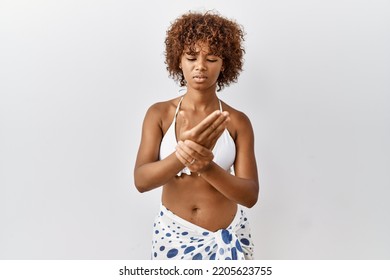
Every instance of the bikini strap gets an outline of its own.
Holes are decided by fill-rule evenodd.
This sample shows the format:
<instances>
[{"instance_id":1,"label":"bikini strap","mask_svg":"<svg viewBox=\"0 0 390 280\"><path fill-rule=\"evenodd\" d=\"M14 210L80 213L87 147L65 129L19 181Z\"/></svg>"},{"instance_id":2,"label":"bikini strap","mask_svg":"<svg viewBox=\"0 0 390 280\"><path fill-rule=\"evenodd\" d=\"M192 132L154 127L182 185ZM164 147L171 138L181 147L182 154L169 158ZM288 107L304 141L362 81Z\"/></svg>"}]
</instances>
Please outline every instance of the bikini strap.
<instances>
[{"instance_id":1,"label":"bikini strap","mask_svg":"<svg viewBox=\"0 0 390 280\"><path fill-rule=\"evenodd\" d=\"M220 111L223 112L222 108L222 104L220 98L219 100L218 98L219 102Z\"/></svg>"},{"instance_id":2,"label":"bikini strap","mask_svg":"<svg viewBox=\"0 0 390 280\"><path fill-rule=\"evenodd\" d=\"M174 121L176 121L176 119L178 112L180 108L181 103L184 97L185 96L182 96L177 106L174 117Z\"/></svg>"}]
</instances>

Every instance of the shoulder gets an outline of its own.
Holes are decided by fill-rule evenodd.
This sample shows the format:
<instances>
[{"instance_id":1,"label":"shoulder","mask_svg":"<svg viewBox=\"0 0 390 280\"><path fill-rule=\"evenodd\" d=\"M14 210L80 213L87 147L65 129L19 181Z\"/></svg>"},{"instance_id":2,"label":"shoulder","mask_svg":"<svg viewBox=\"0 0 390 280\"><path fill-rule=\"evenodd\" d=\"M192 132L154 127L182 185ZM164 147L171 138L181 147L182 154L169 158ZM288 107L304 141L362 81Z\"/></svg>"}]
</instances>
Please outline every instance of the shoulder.
<instances>
[{"instance_id":1,"label":"shoulder","mask_svg":"<svg viewBox=\"0 0 390 280\"><path fill-rule=\"evenodd\" d=\"M146 114L149 115L154 115L163 116L167 114L171 113L172 110L175 111L177 106L179 102L181 97L177 97L179 98L170 99L172 100L163 101L155 103L149 107Z\"/></svg>"},{"instance_id":2,"label":"shoulder","mask_svg":"<svg viewBox=\"0 0 390 280\"><path fill-rule=\"evenodd\" d=\"M147 113L155 114L157 113L159 114L169 112L167 111L171 110L176 107L180 99L180 96L179 98L175 98L170 100L158 102L153 104L148 108Z\"/></svg>"},{"instance_id":3,"label":"shoulder","mask_svg":"<svg viewBox=\"0 0 390 280\"><path fill-rule=\"evenodd\" d=\"M222 107L223 111L227 111L229 114L230 120L230 124L228 125L228 129L231 133L231 134L235 136L234 138L236 138L238 134L242 131L247 132L252 132L252 127L251 122L249 118L245 113L234 108L226 103L221 101L222 103Z\"/></svg>"},{"instance_id":4,"label":"shoulder","mask_svg":"<svg viewBox=\"0 0 390 280\"><path fill-rule=\"evenodd\" d=\"M146 121L150 120L148 121L158 122L160 126L164 127L166 122L172 121L174 114L179 102L181 97L176 97L178 98L170 99L172 100L163 101L155 103L148 108L146 113L145 120Z\"/></svg>"}]
</instances>

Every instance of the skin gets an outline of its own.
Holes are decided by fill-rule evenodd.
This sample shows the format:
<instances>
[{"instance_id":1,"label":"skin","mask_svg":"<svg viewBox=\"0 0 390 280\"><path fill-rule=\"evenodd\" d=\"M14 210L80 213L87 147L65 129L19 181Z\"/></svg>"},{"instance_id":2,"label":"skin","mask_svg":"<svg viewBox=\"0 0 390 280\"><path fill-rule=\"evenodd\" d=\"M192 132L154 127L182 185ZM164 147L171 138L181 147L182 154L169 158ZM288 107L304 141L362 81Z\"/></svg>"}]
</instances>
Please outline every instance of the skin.
<instances>
[{"instance_id":1,"label":"skin","mask_svg":"<svg viewBox=\"0 0 390 280\"><path fill-rule=\"evenodd\" d=\"M180 65L187 83L187 92L184 96L176 122L176 138L178 142L174 152L164 159L159 160L159 149L162 138L171 124L180 98L154 104L149 108L144 120L141 141L135 165L134 174L135 185L140 192L148 191L163 186L162 197L162 203L175 214L182 218L210 231L216 231L230 225L236 213L238 203L250 208L257 203L259 188L257 169L254 151L254 138L252 126L247 116L222 102L223 113L219 109L219 101L216 93L217 81L220 71L223 71L223 59L209 53L207 44L197 43L195 53L190 53L186 49L182 55ZM226 128L236 144L236 158L234 163L235 175L229 173L214 162L212 149L219 137ZM192 175L175 176L185 165L191 170Z\"/></svg>"}]
</instances>

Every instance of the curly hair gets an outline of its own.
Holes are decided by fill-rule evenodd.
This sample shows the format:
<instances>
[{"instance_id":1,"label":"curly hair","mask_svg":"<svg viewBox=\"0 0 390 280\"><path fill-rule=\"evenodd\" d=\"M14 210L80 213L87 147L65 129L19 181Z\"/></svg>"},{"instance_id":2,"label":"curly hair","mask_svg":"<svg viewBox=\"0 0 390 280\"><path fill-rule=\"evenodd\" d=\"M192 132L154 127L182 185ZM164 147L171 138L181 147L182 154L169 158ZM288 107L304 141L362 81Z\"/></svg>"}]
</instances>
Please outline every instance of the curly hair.
<instances>
[{"instance_id":1,"label":"curly hair","mask_svg":"<svg viewBox=\"0 0 390 280\"><path fill-rule=\"evenodd\" d=\"M165 61L170 77L179 82L181 86L185 86L186 82L183 74L180 68L180 61L184 51L188 48L195 53L195 45L200 42L207 43L212 54L221 57L223 61L224 70L220 72L220 74L217 80L218 91L236 81L242 69L243 63L243 56L245 52L243 45L244 37L244 31L241 25L232 20L223 17L215 13L207 12L203 14L198 12L189 12L176 19L171 25L167 31L167 35L165 41Z\"/></svg>"}]
</instances>

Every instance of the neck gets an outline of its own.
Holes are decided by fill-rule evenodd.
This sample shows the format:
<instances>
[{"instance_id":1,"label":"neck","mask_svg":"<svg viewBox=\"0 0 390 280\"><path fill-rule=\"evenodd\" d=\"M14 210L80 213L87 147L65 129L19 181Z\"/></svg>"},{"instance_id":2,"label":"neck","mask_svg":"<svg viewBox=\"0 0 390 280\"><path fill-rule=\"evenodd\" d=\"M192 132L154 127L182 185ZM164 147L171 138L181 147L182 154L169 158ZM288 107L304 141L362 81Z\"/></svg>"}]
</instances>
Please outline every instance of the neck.
<instances>
[{"instance_id":1,"label":"neck","mask_svg":"<svg viewBox=\"0 0 390 280\"><path fill-rule=\"evenodd\" d=\"M192 89L188 89L184 97L184 100L188 101L186 102L185 102L187 107L195 111L204 111L210 108L215 107L218 102L218 97L217 97L215 89L211 89L206 91L199 91Z\"/></svg>"}]
</instances>

